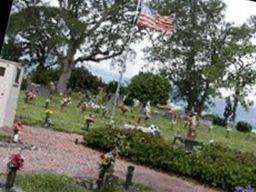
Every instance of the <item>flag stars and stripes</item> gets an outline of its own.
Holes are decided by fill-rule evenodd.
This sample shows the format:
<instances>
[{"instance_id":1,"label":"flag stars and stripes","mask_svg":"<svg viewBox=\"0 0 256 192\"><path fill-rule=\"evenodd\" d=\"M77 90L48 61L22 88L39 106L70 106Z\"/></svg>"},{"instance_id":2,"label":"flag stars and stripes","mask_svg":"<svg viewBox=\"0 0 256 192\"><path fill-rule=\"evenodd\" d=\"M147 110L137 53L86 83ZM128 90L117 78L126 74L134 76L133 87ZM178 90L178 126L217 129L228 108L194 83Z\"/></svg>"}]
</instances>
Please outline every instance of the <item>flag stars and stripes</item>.
<instances>
[{"instance_id":1,"label":"flag stars and stripes","mask_svg":"<svg viewBox=\"0 0 256 192\"><path fill-rule=\"evenodd\" d=\"M172 24L174 20L171 17L167 16L162 16L159 14L154 10L149 7L146 3L142 3L141 7L141 11L138 18L138 25L142 27L146 27L161 31L170 32L173 30L174 30L174 28Z\"/></svg>"}]
</instances>

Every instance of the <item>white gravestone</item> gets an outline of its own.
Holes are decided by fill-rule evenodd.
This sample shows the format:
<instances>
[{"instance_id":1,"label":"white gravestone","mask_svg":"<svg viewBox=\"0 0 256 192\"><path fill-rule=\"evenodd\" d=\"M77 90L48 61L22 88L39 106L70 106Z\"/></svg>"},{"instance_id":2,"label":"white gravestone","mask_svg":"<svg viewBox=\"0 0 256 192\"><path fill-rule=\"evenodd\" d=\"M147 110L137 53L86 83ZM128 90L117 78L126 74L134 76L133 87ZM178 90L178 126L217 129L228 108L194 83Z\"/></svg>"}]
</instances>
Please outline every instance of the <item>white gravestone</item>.
<instances>
[{"instance_id":1,"label":"white gravestone","mask_svg":"<svg viewBox=\"0 0 256 192\"><path fill-rule=\"evenodd\" d=\"M15 116L18 98L22 79L23 73L23 69L19 63L12 62L0 59L0 128L5 126L10 127L12 126Z\"/></svg>"}]
</instances>

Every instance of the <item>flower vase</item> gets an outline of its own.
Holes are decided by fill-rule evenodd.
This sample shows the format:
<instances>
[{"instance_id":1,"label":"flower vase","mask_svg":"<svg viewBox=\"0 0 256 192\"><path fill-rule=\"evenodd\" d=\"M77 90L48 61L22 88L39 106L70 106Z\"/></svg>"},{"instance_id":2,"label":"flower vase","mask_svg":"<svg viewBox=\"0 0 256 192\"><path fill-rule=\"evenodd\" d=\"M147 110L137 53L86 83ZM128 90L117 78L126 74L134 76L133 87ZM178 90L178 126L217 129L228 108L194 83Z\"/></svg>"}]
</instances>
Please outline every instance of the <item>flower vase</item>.
<instances>
[{"instance_id":1,"label":"flower vase","mask_svg":"<svg viewBox=\"0 0 256 192\"><path fill-rule=\"evenodd\" d=\"M16 177L17 169L15 168L9 168L9 169L6 182L6 189L11 189L14 185L14 184Z\"/></svg>"},{"instance_id":2,"label":"flower vase","mask_svg":"<svg viewBox=\"0 0 256 192\"><path fill-rule=\"evenodd\" d=\"M130 166L129 166L127 170L127 172L125 184L125 189L127 189L132 185L132 181L135 168L136 167Z\"/></svg>"},{"instance_id":3,"label":"flower vase","mask_svg":"<svg viewBox=\"0 0 256 192\"><path fill-rule=\"evenodd\" d=\"M19 141L19 134L17 133L15 134L14 134L13 138L13 142L16 143L20 142Z\"/></svg>"},{"instance_id":4,"label":"flower vase","mask_svg":"<svg viewBox=\"0 0 256 192\"><path fill-rule=\"evenodd\" d=\"M107 171L103 168L102 168L99 173L99 176L97 180L97 188L100 189L103 187L104 180L106 172Z\"/></svg>"}]
</instances>

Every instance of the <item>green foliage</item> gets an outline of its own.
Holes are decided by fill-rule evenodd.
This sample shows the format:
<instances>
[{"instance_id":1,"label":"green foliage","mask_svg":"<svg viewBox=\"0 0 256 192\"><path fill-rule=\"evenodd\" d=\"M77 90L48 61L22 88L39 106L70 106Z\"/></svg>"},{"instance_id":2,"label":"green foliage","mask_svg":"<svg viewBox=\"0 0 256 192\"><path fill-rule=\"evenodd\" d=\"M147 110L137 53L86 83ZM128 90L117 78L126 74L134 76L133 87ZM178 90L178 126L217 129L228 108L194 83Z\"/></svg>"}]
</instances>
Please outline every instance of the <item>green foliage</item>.
<instances>
[{"instance_id":1,"label":"green foliage","mask_svg":"<svg viewBox=\"0 0 256 192\"><path fill-rule=\"evenodd\" d=\"M18 9L11 15L9 29L8 27L5 49L5 54L7 59L9 55L15 58L16 61L20 60L27 67L31 67L35 68L39 66L43 67L50 66L57 64L58 57L60 53L59 49L65 41L66 37L63 31L60 27L56 27L56 23L60 23L59 11L57 8L51 7L41 6L27 3L27 6L23 7L22 9Z\"/></svg>"},{"instance_id":2,"label":"green foliage","mask_svg":"<svg viewBox=\"0 0 256 192\"><path fill-rule=\"evenodd\" d=\"M130 97L126 97L124 101L124 104L128 106L133 106L134 104L134 102L132 98Z\"/></svg>"},{"instance_id":3,"label":"green foliage","mask_svg":"<svg viewBox=\"0 0 256 192\"><path fill-rule=\"evenodd\" d=\"M256 46L252 41L255 31L246 23L239 27L233 27L231 35L232 40L227 48L228 50L226 56L229 63L228 67L226 71L225 81L223 81L223 87L227 88L231 90L233 94L231 95L232 101L232 111L231 120L235 122L236 116L236 112L239 103L246 110L248 110L249 106L253 104L252 100L249 99L249 95L251 92L252 88L255 84L256 80L256 68L254 64L256 61L254 54L256 50Z\"/></svg>"},{"instance_id":4,"label":"green foliage","mask_svg":"<svg viewBox=\"0 0 256 192\"><path fill-rule=\"evenodd\" d=\"M120 148L120 155L134 162L150 166L154 168L163 170L170 173L174 173L199 180L214 187L218 187L226 191L231 191L238 185L244 186L251 185L256 188L256 169L254 165L256 158L252 153L243 153L218 145L214 145L204 146L200 152L191 154L190 155L186 154L184 150L174 147L170 143L165 141L160 137L152 137L152 136L138 131L122 129L102 128L94 129L90 132L84 135L84 139L87 145L103 150L109 151L116 145L122 141L127 147Z\"/></svg>"},{"instance_id":5,"label":"green foliage","mask_svg":"<svg viewBox=\"0 0 256 192\"><path fill-rule=\"evenodd\" d=\"M225 127L226 125L225 119L217 115L214 115L212 116L213 120L213 124L216 125L220 126Z\"/></svg>"},{"instance_id":6,"label":"green foliage","mask_svg":"<svg viewBox=\"0 0 256 192\"><path fill-rule=\"evenodd\" d=\"M71 77L68 84L68 87L76 91L83 91L88 90L94 93L96 93L98 92L98 88L101 87L105 86L101 79L96 76L95 76L84 67L78 67L80 68L75 68L72 72Z\"/></svg>"},{"instance_id":7,"label":"green foliage","mask_svg":"<svg viewBox=\"0 0 256 192\"><path fill-rule=\"evenodd\" d=\"M48 83L52 81L53 81L53 82L58 80L58 76L60 72L58 69L56 69L48 68L48 69L44 67L39 67L34 71L30 74L30 75L32 82L39 84L46 85L50 84Z\"/></svg>"},{"instance_id":8,"label":"green foliage","mask_svg":"<svg viewBox=\"0 0 256 192\"><path fill-rule=\"evenodd\" d=\"M39 3L40 0L31 2L15 2L15 10L11 16L6 45L5 56L21 59L26 66L35 68L39 66L48 66L57 65L60 69L60 74L58 84L58 91L65 92L72 71L78 63L82 63L87 61L98 62L112 58L121 55L127 45L127 41L130 31L133 19L136 12L136 2L131 0L127 1L100 1L90 0L86 1L80 0L75 1L65 0L57 0L58 6L53 6L49 3ZM131 41L134 42L140 39L142 35L139 29L133 32ZM76 52L80 52L78 57Z\"/></svg>"},{"instance_id":9,"label":"green foliage","mask_svg":"<svg viewBox=\"0 0 256 192\"><path fill-rule=\"evenodd\" d=\"M109 94L114 94L116 93L117 85L118 87L118 82L116 81L111 81L104 87L106 88L106 92ZM121 95L126 94L127 90L126 87L125 87L121 85L120 89L120 93Z\"/></svg>"},{"instance_id":10,"label":"green foliage","mask_svg":"<svg viewBox=\"0 0 256 192\"><path fill-rule=\"evenodd\" d=\"M223 1L219 0L210 1L198 0L185 1L187 0L173 1L166 0L156 3L160 8L163 3L169 8L169 12L173 12L175 15L175 20L174 24L175 28L173 35L163 36L162 34L156 37L152 33L152 37L154 41L154 46L146 50L149 62L154 62L156 68L168 74L174 85L175 89L175 100L184 100L188 105L187 107L189 111L193 108L199 113L201 113L205 107L211 96L215 96L222 76L225 70L225 66L222 58L221 57L222 52L228 40L227 38L230 32L229 25L224 22L224 15L225 5ZM167 10L167 7L163 8Z\"/></svg>"},{"instance_id":11,"label":"green foliage","mask_svg":"<svg viewBox=\"0 0 256 192\"><path fill-rule=\"evenodd\" d=\"M236 126L236 129L241 132L248 133L250 133L252 131L252 127L249 123L241 121L239 121Z\"/></svg>"},{"instance_id":12,"label":"green foliage","mask_svg":"<svg viewBox=\"0 0 256 192\"><path fill-rule=\"evenodd\" d=\"M192 107L200 113L207 107L209 100L219 94L219 88L229 88L236 94L232 96L234 102L232 112L231 120L235 120L235 115L238 102L246 108L249 102L245 101L248 95L251 91L251 87L255 84L256 77L255 62L255 46L252 41L255 35L255 18L251 17L251 22L236 26L225 21L225 2L221 0L208 1L198 0L185 1L187 0L173 1L166 0L155 3L160 8L165 6L163 12L176 14L174 23L175 29L172 35L165 36L161 34L157 37L152 32L151 37L155 45L146 50L149 62L154 62L157 69L163 71L168 74L175 87L175 99L184 101L188 104L187 108L191 111Z\"/></svg>"},{"instance_id":13,"label":"green foliage","mask_svg":"<svg viewBox=\"0 0 256 192\"><path fill-rule=\"evenodd\" d=\"M0 132L0 141L3 140L9 139L8 138L8 136L7 135Z\"/></svg>"},{"instance_id":14,"label":"green foliage","mask_svg":"<svg viewBox=\"0 0 256 192\"><path fill-rule=\"evenodd\" d=\"M225 122L225 118L223 118L216 114L207 114L203 116L203 118L212 120L213 124L219 126L224 127L228 124Z\"/></svg>"},{"instance_id":15,"label":"green foliage","mask_svg":"<svg viewBox=\"0 0 256 192\"><path fill-rule=\"evenodd\" d=\"M171 86L169 80L160 75L155 75L151 73L139 73L138 75L132 78L131 82L128 87L128 97L130 98L137 99L144 103L148 102L149 101L153 104L166 104L166 102L169 98L171 89Z\"/></svg>"}]
</instances>

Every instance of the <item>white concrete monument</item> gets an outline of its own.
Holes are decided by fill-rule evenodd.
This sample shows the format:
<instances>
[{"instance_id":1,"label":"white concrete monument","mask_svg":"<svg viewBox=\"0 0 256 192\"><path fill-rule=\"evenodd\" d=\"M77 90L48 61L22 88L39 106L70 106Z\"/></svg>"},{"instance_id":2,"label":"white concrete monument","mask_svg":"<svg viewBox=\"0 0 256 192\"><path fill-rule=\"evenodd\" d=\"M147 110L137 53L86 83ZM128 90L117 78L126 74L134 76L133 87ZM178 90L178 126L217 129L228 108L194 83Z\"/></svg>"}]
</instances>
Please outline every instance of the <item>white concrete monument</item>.
<instances>
[{"instance_id":1,"label":"white concrete monument","mask_svg":"<svg viewBox=\"0 0 256 192\"><path fill-rule=\"evenodd\" d=\"M12 127L15 116L18 98L22 80L23 73L23 69L19 63L12 62L0 59L0 128L3 127Z\"/></svg>"}]
</instances>

